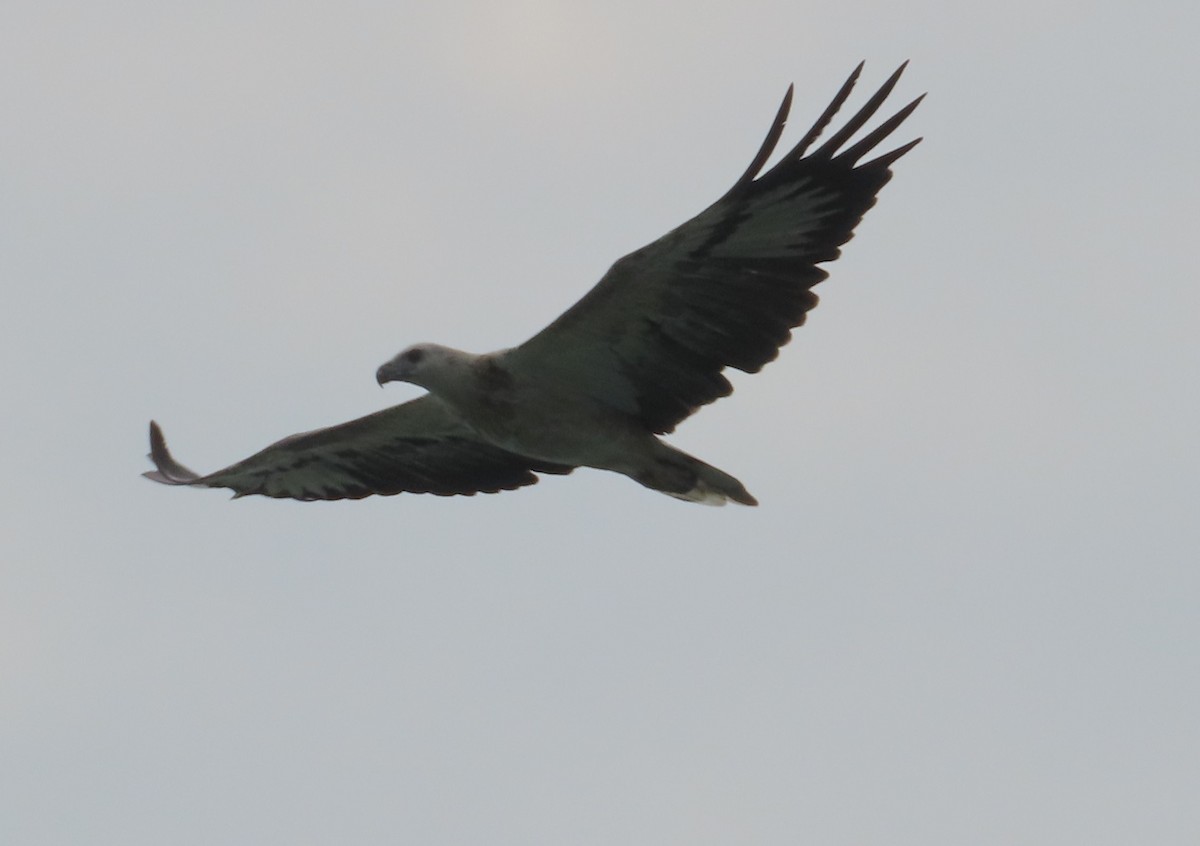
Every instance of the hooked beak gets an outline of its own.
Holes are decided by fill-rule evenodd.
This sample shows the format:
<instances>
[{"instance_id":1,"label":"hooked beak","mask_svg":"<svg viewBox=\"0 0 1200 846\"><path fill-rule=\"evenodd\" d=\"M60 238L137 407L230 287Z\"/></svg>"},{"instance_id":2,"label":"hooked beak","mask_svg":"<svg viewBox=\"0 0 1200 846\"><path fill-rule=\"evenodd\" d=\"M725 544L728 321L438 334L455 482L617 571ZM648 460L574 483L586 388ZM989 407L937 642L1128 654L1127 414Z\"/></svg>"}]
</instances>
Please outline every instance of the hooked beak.
<instances>
[{"instance_id":1,"label":"hooked beak","mask_svg":"<svg viewBox=\"0 0 1200 846\"><path fill-rule=\"evenodd\" d=\"M378 368L376 374L376 380L381 389L387 382L398 381L400 378L395 369L396 366L394 362L388 362Z\"/></svg>"}]
</instances>

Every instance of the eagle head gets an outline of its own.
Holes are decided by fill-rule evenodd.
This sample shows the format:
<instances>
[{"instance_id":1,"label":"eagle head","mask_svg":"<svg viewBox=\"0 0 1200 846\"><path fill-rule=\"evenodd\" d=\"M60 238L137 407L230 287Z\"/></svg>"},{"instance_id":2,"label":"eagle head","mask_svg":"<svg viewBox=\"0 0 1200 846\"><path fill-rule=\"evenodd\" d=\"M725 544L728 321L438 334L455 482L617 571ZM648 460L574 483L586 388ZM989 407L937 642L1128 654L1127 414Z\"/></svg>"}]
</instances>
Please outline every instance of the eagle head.
<instances>
[{"instance_id":1,"label":"eagle head","mask_svg":"<svg viewBox=\"0 0 1200 846\"><path fill-rule=\"evenodd\" d=\"M421 343L407 348L378 368L376 375L377 382L381 386L388 382L401 381L412 383L433 391L442 380L457 368L455 367L466 354L437 344Z\"/></svg>"}]
</instances>

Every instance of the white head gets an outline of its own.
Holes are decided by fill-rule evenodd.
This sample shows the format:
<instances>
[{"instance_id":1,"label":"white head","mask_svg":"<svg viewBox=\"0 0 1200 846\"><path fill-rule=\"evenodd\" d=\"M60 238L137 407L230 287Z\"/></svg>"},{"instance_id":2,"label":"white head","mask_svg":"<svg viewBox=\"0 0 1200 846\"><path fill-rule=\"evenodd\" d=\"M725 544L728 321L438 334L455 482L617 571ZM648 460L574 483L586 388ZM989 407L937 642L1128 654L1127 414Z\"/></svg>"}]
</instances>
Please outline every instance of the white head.
<instances>
[{"instance_id":1,"label":"white head","mask_svg":"<svg viewBox=\"0 0 1200 846\"><path fill-rule=\"evenodd\" d=\"M405 381L435 392L448 378L453 378L452 373L457 372L465 361L472 357L465 353L437 344L424 343L410 346L378 368L376 378L380 386L393 381Z\"/></svg>"}]
</instances>

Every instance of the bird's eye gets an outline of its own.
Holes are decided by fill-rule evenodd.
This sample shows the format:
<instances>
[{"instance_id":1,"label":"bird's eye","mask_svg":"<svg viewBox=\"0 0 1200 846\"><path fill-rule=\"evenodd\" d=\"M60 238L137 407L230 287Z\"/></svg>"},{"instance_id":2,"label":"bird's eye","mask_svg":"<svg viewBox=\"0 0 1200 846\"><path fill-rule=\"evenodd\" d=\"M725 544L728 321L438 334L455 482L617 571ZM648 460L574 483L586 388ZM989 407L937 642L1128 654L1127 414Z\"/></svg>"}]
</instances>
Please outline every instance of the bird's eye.
<instances>
[{"instance_id":1,"label":"bird's eye","mask_svg":"<svg viewBox=\"0 0 1200 846\"><path fill-rule=\"evenodd\" d=\"M423 351L419 349L411 349L405 353L404 359L411 364L419 363L423 356Z\"/></svg>"}]
</instances>

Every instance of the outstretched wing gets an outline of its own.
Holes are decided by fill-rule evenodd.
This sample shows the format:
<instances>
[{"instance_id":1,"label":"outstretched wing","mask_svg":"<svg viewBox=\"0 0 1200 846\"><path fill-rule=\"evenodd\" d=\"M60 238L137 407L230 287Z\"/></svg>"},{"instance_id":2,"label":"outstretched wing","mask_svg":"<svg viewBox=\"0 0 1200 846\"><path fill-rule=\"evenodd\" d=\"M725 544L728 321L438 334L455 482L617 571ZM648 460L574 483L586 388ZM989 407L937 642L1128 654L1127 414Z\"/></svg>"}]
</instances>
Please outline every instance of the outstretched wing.
<instances>
[{"instance_id":1,"label":"outstretched wing","mask_svg":"<svg viewBox=\"0 0 1200 846\"><path fill-rule=\"evenodd\" d=\"M774 167L759 175L782 133L792 99L790 87L764 143L746 172L724 196L702 213L651 244L619 260L585 297L540 333L507 355L508 366L534 379L565 384L633 417L652 432L667 433L696 409L733 391L722 370L727 366L754 373L775 357L818 300L810 289L828 275L815 265L834 259L891 175L889 166L919 142L919 138L861 165L859 161L892 133L919 104L919 97L851 146L845 144L878 110L905 69L903 64L853 117L818 149L805 155L847 98L862 69L861 63L807 134Z\"/></svg>"},{"instance_id":2,"label":"outstretched wing","mask_svg":"<svg viewBox=\"0 0 1200 846\"><path fill-rule=\"evenodd\" d=\"M363 498L374 494L391 495L403 492L469 495L515 489L538 481L535 472L565 474L574 469L517 455L479 440L441 401L430 395L339 425L285 438L248 458L222 470L202 476L179 464L169 453L160 427L150 422L151 459L158 468L143 475L164 484L231 488L237 497L253 494L310 501Z\"/></svg>"}]
</instances>

